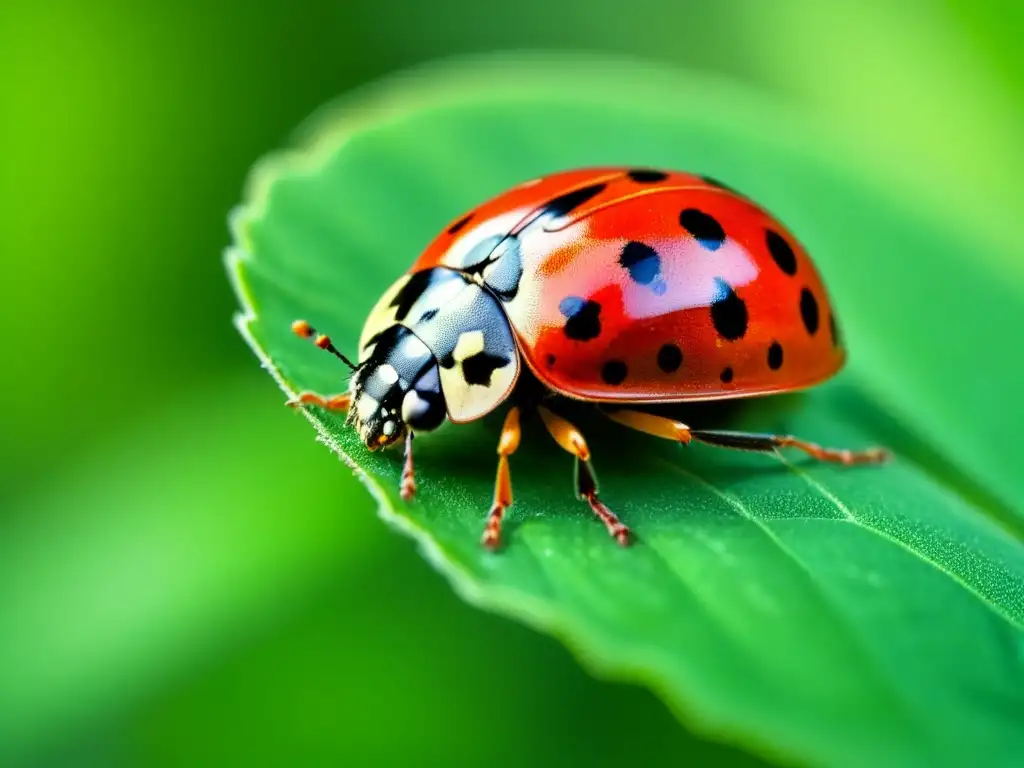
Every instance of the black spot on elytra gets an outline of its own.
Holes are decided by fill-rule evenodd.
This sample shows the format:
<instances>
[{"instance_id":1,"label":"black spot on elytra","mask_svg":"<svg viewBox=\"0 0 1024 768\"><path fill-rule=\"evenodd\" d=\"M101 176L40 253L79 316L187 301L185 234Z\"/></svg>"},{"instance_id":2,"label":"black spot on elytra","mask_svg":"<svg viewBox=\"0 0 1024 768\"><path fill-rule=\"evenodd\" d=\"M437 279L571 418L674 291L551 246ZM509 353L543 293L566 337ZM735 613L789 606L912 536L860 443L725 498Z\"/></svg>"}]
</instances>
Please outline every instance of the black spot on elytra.
<instances>
[{"instance_id":1,"label":"black spot on elytra","mask_svg":"<svg viewBox=\"0 0 1024 768\"><path fill-rule=\"evenodd\" d=\"M562 300L559 306L560 312L568 319L563 329L567 338L583 342L591 340L600 335L601 327L599 315L601 310L601 305L597 302L579 297L571 296Z\"/></svg>"},{"instance_id":2,"label":"black spot on elytra","mask_svg":"<svg viewBox=\"0 0 1024 768\"><path fill-rule=\"evenodd\" d=\"M606 362L602 368L601 375L604 382L614 386L621 384L626 378L628 371L626 364L618 360L611 360Z\"/></svg>"},{"instance_id":3,"label":"black spot on elytra","mask_svg":"<svg viewBox=\"0 0 1024 768\"><path fill-rule=\"evenodd\" d=\"M704 212L694 208L687 208L680 213L679 222L700 244L703 248L713 251L718 249L724 242L726 236L722 227L714 217Z\"/></svg>"},{"instance_id":4,"label":"black spot on elytra","mask_svg":"<svg viewBox=\"0 0 1024 768\"><path fill-rule=\"evenodd\" d=\"M469 213L450 226L448 230L448 233L453 235L457 233L466 226L466 225L473 217L473 213Z\"/></svg>"},{"instance_id":5,"label":"black spot on elytra","mask_svg":"<svg viewBox=\"0 0 1024 768\"><path fill-rule=\"evenodd\" d=\"M674 344L669 343L663 345L659 350L657 357L657 363L662 372L669 373L675 372L679 368L683 361L683 354L680 348Z\"/></svg>"},{"instance_id":6,"label":"black spot on elytra","mask_svg":"<svg viewBox=\"0 0 1024 768\"><path fill-rule=\"evenodd\" d=\"M494 355L481 351L463 360L462 365L463 377L467 384L489 386L495 370L509 364L509 359L501 355Z\"/></svg>"},{"instance_id":7,"label":"black spot on elytra","mask_svg":"<svg viewBox=\"0 0 1024 768\"><path fill-rule=\"evenodd\" d=\"M436 271L431 268L412 274L410 278L402 287L391 302L390 306L396 308L395 320L400 321L404 320L413 305L420 297L428 287L434 278Z\"/></svg>"},{"instance_id":8,"label":"black spot on elytra","mask_svg":"<svg viewBox=\"0 0 1024 768\"><path fill-rule=\"evenodd\" d=\"M795 275L797 268L797 264L796 257L789 243L778 233L769 229L765 233L766 244L770 254L777 265L783 272L790 276Z\"/></svg>"},{"instance_id":9,"label":"black spot on elytra","mask_svg":"<svg viewBox=\"0 0 1024 768\"><path fill-rule=\"evenodd\" d=\"M633 181L639 183L654 183L668 179L668 174L662 171L651 169L632 169L627 172L627 176Z\"/></svg>"},{"instance_id":10,"label":"black spot on elytra","mask_svg":"<svg viewBox=\"0 0 1024 768\"><path fill-rule=\"evenodd\" d=\"M715 278L716 292L710 308L711 315L714 326L719 335L732 342L745 336L748 324L748 313L745 302L739 298L731 286L720 278Z\"/></svg>"},{"instance_id":11,"label":"black spot on elytra","mask_svg":"<svg viewBox=\"0 0 1024 768\"><path fill-rule=\"evenodd\" d=\"M720 375L720 380L724 383L728 384L733 381L734 375L733 369L731 367L727 367L723 369Z\"/></svg>"},{"instance_id":12,"label":"black spot on elytra","mask_svg":"<svg viewBox=\"0 0 1024 768\"><path fill-rule=\"evenodd\" d=\"M455 365L455 360L452 351L449 351L442 357L438 361L441 366L446 369L452 369Z\"/></svg>"},{"instance_id":13,"label":"black spot on elytra","mask_svg":"<svg viewBox=\"0 0 1024 768\"><path fill-rule=\"evenodd\" d=\"M776 341L771 344L768 351L767 359L769 367L773 370L778 370L783 365L783 347Z\"/></svg>"},{"instance_id":14,"label":"black spot on elytra","mask_svg":"<svg viewBox=\"0 0 1024 768\"><path fill-rule=\"evenodd\" d=\"M629 271L631 279L642 285L649 285L654 282L661 270L661 259L655 249L641 242L631 241L624 246L619 257L619 264Z\"/></svg>"},{"instance_id":15,"label":"black spot on elytra","mask_svg":"<svg viewBox=\"0 0 1024 768\"><path fill-rule=\"evenodd\" d=\"M817 331L819 326L819 309L817 301L811 291L806 287L801 291L800 302L800 311L803 322L807 331L810 335L814 335Z\"/></svg>"},{"instance_id":16,"label":"black spot on elytra","mask_svg":"<svg viewBox=\"0 0 1024 768\"><path fill-rule=\"evenodd\" d=\"M545 361L547 366L550 367L554 365L556 361L556 356L550 353L546 356Z\"/></svg>"},{"instance_id":17,"label":"black spot on elytra","mask_svg":"<svg viewBox=\"0 0 1024 768\"><path fill-rule=\"evenodd\" d=\"M436 317L439 312L439 308L434 308L426 311L422 314L417 322L418 323L428 322L429 321Z\"/></svg>"},{"instance_id":18,"label":"black spot on elytra","mask_svg":"<svg viewBox=\"0 0 1024 768\"><path fill-rule=\"evenodd\" d=\"M546 204L545 211L557 217L564 216L587 201L599 194L607 187L603 182L584 187L568 192L553 199Z\"/></svg>"}]
</instances>

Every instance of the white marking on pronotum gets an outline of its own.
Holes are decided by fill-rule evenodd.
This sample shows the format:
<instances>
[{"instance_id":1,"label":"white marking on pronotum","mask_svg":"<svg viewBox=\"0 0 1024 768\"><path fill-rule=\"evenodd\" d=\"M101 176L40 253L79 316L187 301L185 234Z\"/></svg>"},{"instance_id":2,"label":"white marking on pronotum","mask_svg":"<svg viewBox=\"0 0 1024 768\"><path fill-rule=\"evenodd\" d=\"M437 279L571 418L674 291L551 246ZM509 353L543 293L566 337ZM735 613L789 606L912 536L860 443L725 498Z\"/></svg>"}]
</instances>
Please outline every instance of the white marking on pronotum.
<instances>
[{"instance_id":1,"label":"white marking on pronotum","mask_svg":"<svg viewBox=\"0 0 1024 768\"><path fill-rule=\"evenodd\" d=\"M383 424L382 431L384 435L389 437L393 435L395 431L396 426L394 422L389 420Z\"/></svg>"},{"instance_id":2,"label":"white marking on pronotum","mask_svg":"<svg viewBox=\"0 0 1024 768\"><path fill-rule=\"evenodd\" d=\"M398 373L392 365L384 363L380 365L377 370L380 377L389 385L395 384L399 379Z\"/></svg>"}]
</instances>

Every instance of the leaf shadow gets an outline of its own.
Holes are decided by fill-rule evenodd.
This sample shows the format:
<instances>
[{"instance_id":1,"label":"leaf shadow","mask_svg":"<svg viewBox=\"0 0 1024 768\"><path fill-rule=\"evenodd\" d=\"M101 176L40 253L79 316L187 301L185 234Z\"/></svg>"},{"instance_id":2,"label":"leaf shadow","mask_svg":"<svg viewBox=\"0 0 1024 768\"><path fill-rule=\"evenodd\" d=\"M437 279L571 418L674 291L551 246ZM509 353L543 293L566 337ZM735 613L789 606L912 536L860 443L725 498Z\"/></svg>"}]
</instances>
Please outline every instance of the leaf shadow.
<instances>
[{"instance_id":1,"label":"leaf shadow","mask_svg":"<svg viewBox=\"0 0 1024 768\"><path fill-rule=\"evenodd\" d=\"M623 485L663 481L667 465L676 465L684 472L704 474L713 469L714 485L723 489L758 476L777 476L792 473L793 468L768 456L699 445L685 446L631 430L604 417L593 404L561 399L552 404L553 409L576 425L585 436L593 456L592 463L602 482ZM504 416L503 410L467 425L449 425L420 441L417 457L418 471L443 473L448 479L479 482L480 476L492 477L497 465L496 447ZM804 404L801 395L786 395L770 398L646 407L646 411L677 419L691 426L723 429L784 431L786 415ZM536 416L528 412L523 414L521 447L511 459L515 485L551 485L553 467L564 464L565 489L570 489L574 459L556 445ZM788 463L798 467L805 463L804 458L795 458ZM806 463L815 463L806 456Z\"/></svg>"}]
</instances>

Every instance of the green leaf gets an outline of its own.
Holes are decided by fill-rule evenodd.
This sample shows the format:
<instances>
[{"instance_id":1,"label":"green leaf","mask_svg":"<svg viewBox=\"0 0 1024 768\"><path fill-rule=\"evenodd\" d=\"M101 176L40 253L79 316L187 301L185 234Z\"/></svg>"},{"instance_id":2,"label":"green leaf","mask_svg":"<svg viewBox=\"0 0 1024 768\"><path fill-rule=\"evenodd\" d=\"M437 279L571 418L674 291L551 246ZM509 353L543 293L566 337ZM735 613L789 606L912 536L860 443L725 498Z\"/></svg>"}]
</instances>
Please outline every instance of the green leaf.
<instances>
[{"instance_id":1,"label":"green leaf","mask_svg":"<svg viewBox=\"0 0 1024 768\"><path fill-rule=\"evenodd\" d=\"M832 159L839 151L812 122L731 85L624 61L520 56L443 65L370 90L314 119L299 148L270 158L256 170L246 203L236 214L228 267L244 308L239 329L285 391L344 389L344 371L333 359L290 334L289 322L302 316L352 350L368 308L445 222L487 196L523 179L566 167L608 163L677 167L711 174L763 202L794 229L819 261L842 315L853 360L837 381L806 394L750 405L736 412L696 412L695 418L718 416L742 428L790 432L847 448L887 441L899 455L886 467L849 469L699 447L685 448L626 432L577 406L568 412L590 441L605 500L639 534L637 544L621 550L572 494L572 463L534 423L511 464L516 496L500 553L485 553L478 543L493 486L499 413L471 425L446 427L417 441L418 499L407 505L398 498L399 456L367 453L340 417L310 409L306 414L324 441L364 477L386 520L411 537L465 599L559 636L594 673L649 684L690 726L772 756L817 764L964 764L984 753L986 765L1009 763L1024 747L1024 548L1012 531L1020 531L1024 449L1012 439L1021 417L1005 408L1024 382L1017 358L1005 354L1024 315L1024 296L970 257L971 231L936 229L936 213L914 211Z\"/></svg>"}]
</instances>

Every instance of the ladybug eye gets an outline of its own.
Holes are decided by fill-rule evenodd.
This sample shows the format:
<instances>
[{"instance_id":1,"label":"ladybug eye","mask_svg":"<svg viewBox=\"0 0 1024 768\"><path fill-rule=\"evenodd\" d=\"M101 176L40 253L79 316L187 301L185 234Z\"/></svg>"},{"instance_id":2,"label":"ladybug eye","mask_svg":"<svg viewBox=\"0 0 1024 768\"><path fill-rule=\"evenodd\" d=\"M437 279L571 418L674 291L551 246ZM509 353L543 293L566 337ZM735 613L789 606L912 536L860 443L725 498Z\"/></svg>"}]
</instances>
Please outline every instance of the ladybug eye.
<instances>
[{"instance_id":1,"label":"ladybug eye","mask_svg":"<svg viewBox=\"0 0 1024 768\"><path fill-rule=\"evenodd\" d=\"M439 393L428 391L421 392L414 389L407 392L402 401L402 420L415 430L428 431L436 428L443 422L446 412L443 400Z\"/></svg>"}]
</instances>

